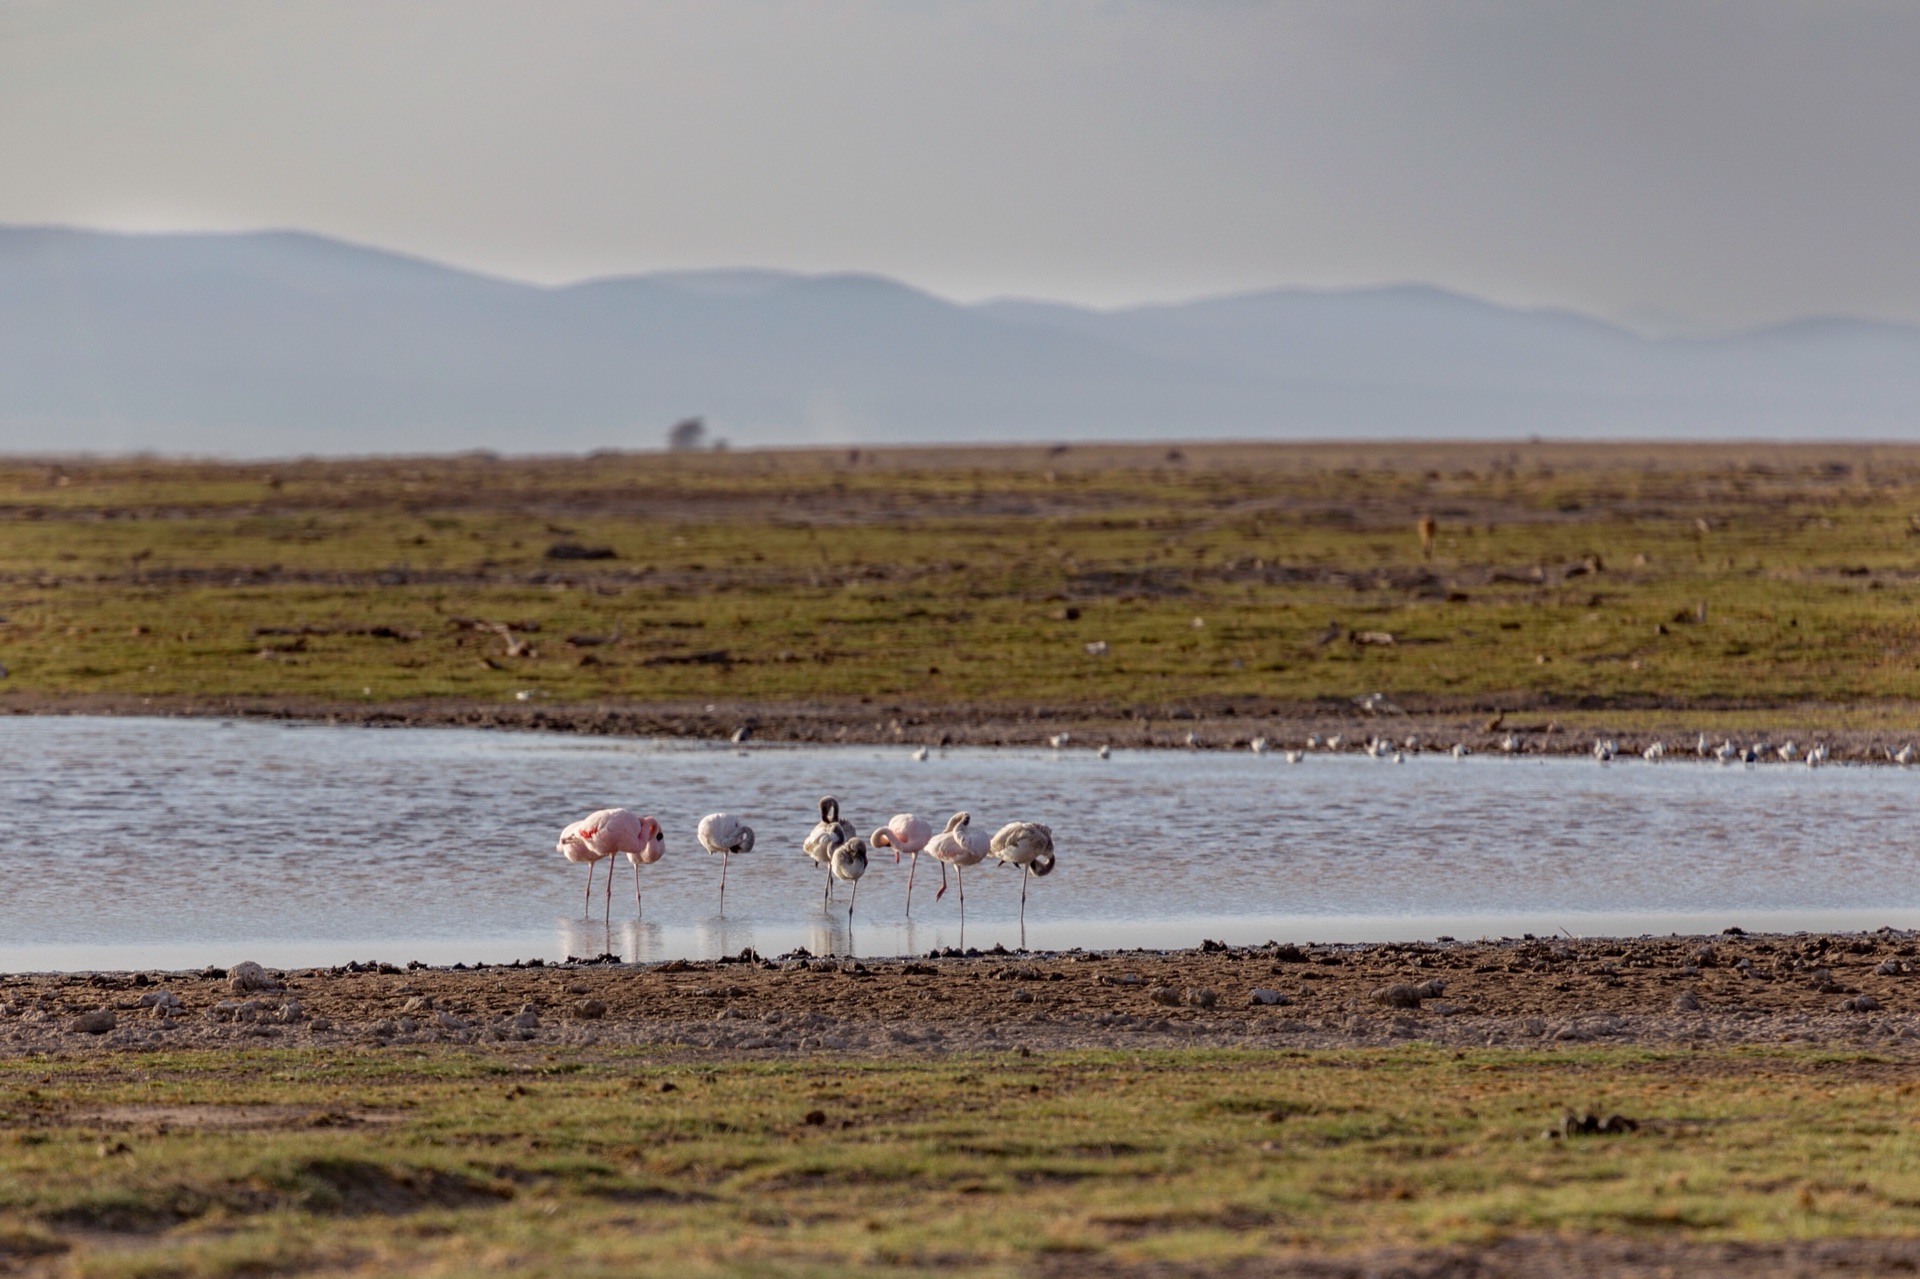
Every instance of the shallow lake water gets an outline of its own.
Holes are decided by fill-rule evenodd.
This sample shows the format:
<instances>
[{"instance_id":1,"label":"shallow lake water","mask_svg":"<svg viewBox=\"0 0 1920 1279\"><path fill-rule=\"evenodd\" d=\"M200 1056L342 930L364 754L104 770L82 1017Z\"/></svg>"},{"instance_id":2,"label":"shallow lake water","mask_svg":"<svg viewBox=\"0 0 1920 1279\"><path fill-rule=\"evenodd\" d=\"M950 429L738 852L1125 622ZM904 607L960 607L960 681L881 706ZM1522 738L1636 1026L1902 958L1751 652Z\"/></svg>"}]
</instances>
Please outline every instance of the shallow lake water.
<instances>
[{"instance_id":1,"label":"shallow lake water","mask_svg":"<svg viewBox=\"0 0 1920 1279\"><path fill-rule=\"evenodd\" d=\"M643 961L759 950L891 956L949 946L1018 946L1019 874L988 863L966 873L965 936L955 891L935 902L941 868L922 857L910 921L902 915L908 867L876 859L849 928L845 885L823 909L821 875L799 849L821 794L834 793L863 833L903 810L940 822L962 807L990 830L1013 818L1048 822L1055 831L1060 869L1029 887L1025 943L1036 949L1190 946L1198 943L1539 935L1911 927L1920 922L1920 770L1566 759L1416 756L1399 765L1346 753L1289 765L1277 754L960 749L917 762L905 748L701 744L448 729L388 729L182 719L0 718L0 970L322 964L359 960L454 962L612 953ZM602 923L604 867L583 914L586 872L553 851L559 827L599 806L655 813L669 835L666 859L641 871L641 919L624 857L613 884L611 923ZM724 917L718 910L719 861L699 851L692 832L701 814L724 807L755 825L758 849L731 862Z\"/></svg>"}]
</instances>

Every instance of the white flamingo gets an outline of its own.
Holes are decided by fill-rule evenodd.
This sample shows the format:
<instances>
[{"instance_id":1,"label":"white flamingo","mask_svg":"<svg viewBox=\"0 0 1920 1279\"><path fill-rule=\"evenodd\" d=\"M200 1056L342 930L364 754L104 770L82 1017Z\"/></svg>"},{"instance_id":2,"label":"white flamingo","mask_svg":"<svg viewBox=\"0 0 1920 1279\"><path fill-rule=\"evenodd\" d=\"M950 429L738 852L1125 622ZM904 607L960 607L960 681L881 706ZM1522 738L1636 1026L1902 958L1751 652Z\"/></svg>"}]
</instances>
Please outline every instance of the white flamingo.
<instances>
[{"instance_id":1,"label":"white flamingo","mask_svg":"<svg viewBox=\"0 0 1920 1279\"><path fill-rule=\"evenodd\" d=\"M932 835L931 824L910 812L892 816L886 825L875 830L868 838L868 843L872 849L887 848L894 851L896 866L903 852L911 857L906 899L906 914L910 916L912 888L919 854L926 846Z\"/></svg>"},{"instance_id":2,"label":"white flamingo","mask_svg":"<svg viewBox=\"0 0 1920 1279\"><path fill-rule=\"evenodd\" d=\"M709 854L720 854L723 858L723 869L720 887L720 909L724 914L724 896L728 865L731 855L749 852L753 849L755 837L753 829L732 813L712 813L702 818L697 827L697 840Z\"/></svg>"},{"instance_id":3,"label":"white flamingo","mask_svg":"<svg viewBox=\"0 0 1920 1279\"><path fill-rule=\"evenodd\" d=\"M1263 755L1269 752L1269 743L1267 738L1263 736L1256 736L1250 743L1251 751L1257 755Z\"/></svg>"},{"instance_id":4,"label":"white flamingo","mask_svg":"<svg viewBox=\"0 0 1920 1279\"><path fill-rule=\"evenodd\" d=\"M915 750L912 754L913 759L920 762L925 762L929 757L929 750L924 744Z\"/></svg>"},{"instance_id":5,"label":"white flamingo","mask_svg":"<svg viewBox=\"0 0 1920 1279\"><path fill-rule=\"evenodd\" d=\"M832 877L854 884L853 892L849 907L849 924L851 924L854 907L857 902L857 885L868 869L868 847L865 840L855 836L833 849L830 858L829 867Z\"/></svg>"},{"instance_id":6,"label":"white flamingo","mask_svg":"<svg viewBox=\"0 0 1920 1279\"><path fill-rule=\"evenodd\" d=\"M990 852L991 838L986 832L973 830L970 826L970 814L964 811L953 814L943 829L932 837L926 846L927 853L942 863L942 884L936 895L937 902L947 889L944 869L951 865L955 870L959 891L961 922L964 928L964 883L962 873L965 867L978 865Z\"/></svg>"},{"instance_id":7,"label":"white flamingo","mask_svg":"<svg viewBox=\"0 0 1920 1279\"><path fill-rule=\"evenodd\" d=\"M1304 755L1304 751L1291 749L1284 752L1284 758L1288 764L1296 764L1300 763Z\"/></svg>"},{"instance_id":8,"label":"white flamingo","mask_svg":"<svg viewBox=\"0 0 1920 1279\"><path fill-rule=\"evenodd\" d=\"M599 810L563 829L556 849L572 862L586 861L590 867L588 888L589 902L593 862L624 852L634 867L637 912L641 904L639 866L657 862L665 853L664 837L659 822L651 816L637 815L624 808ZM611 866L606 889L607 913L610 918Z\"/></svg>"},{"instance_id":9,"label":"white flamingo","mask_svg":"<svg viewBox=\"0 0 1920 1279\"><path fill-rule=\"evenodd\" d=\"M1450 750L1451 755L1456 761L1465 757L1470 753L1469 748L1463 743L1456 743Z\"/></svg>"},{"instance_id":10,"label":"white flamingo","mask_svg":"<svg viewBox=\"0 0 1920 1279\"><path fill-rule=\"evenodd\" d=\"M1055 869L1056 860L1050 826L1028 822L1010 822L994 834L989 841L989 851L1004 865L1014 865L1022 870L1022 884L1020 924L1024 946L1024 911L1029 877L1045 877Z\"/></svg>"},{"instance_id":11,"label":"white flamingo","mask_svg":"<svg viewBox=\"0 0 1920 1279\"><path fill-rule=\"evenodd\" d=\"M1656 762L1666 754L1666 749L1662 741L1656 740L1644 749L1642 753L1642 758L1648 762Z\"/></svg>"},{"instance_id":12,"label":"white flamingo","mask_svg":"<svg viewBox=\"0 0 1920 1279\"><path fill-rule=\"evenodd\" d=\"M819 802L820 819L805 838L802 848L814 862L826 870L826 884L822 904L831 899L833 876L831 863L834 850L857 833L851 823L841 818L838 799L832 796L825 796Z\"/></svg>"}]
</instances>

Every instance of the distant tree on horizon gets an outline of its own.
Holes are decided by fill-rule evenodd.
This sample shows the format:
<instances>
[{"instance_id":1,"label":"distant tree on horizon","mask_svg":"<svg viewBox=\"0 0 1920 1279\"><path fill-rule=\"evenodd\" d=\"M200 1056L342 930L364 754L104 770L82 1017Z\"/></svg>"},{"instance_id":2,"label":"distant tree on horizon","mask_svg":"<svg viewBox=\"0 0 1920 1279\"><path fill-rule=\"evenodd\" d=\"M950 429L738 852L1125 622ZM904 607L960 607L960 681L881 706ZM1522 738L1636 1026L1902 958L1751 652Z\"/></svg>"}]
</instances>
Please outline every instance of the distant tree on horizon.
<instances>
[{"instance_id":1,"label":"distant tree on horizon","mask_svg":"<svg viewBox=\"0 0 1920 1279\"><path fill-rule=\"evenodd\" d=\"M668 446L671 451L694 451L702 448L705 444L706 424L702 417L695 416L683 419L672 426L668 433Z\"/></svg>"}]
</instances>

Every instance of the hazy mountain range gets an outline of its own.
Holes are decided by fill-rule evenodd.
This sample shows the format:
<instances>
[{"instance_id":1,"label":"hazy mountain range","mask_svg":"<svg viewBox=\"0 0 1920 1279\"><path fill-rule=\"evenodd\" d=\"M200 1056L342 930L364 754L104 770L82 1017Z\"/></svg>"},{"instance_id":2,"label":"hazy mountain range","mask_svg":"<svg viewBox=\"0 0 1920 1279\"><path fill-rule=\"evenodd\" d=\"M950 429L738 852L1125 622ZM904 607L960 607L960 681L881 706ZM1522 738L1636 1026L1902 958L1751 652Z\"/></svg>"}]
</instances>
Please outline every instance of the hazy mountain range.
<instances>
[{"instance_id":1,"label":"hazy mountain range","mask_svg":"<svg viewBox=\"0 0 1920 1279\"><path fill-rule=\"evenodd\" d=\"M1108 311L1021 300L962 306L881 277L744 270L655 274L543 288L295 232L131 236L64 229L0 227L0 449L8 451L140 450L251 455L449 450L558 451L659 445L673 421L697 414L737 444L1235 437L1585 436L1912 438L1920 435L1920 327L1842 318L1813 319L1710 339L1653 339L1574 313L1506 308L1428 287L1268 292Z\"/></svg>"}]
</instances>

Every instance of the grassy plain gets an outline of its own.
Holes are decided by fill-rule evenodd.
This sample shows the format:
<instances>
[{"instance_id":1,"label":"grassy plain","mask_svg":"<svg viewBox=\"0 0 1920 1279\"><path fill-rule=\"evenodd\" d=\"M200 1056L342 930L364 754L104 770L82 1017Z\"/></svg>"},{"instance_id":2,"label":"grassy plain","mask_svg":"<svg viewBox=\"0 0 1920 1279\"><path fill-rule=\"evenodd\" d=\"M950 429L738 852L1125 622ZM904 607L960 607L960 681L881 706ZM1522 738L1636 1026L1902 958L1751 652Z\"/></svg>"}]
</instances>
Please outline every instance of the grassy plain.
<instances>
[{"instance_id":1,"label":"grassy plain","mask_svg":"<svg viewBox=\"0 0 1920 1279\"><path fill-rule=\"evenodd\" d=\"M1478 444L843 450L505 460L482 456L239 465L145 460L0 462L0 697L251 695L376 703L401 699L592 701L880 699L926 706L992 703L1163 709L1187 704L1307 707L1379 690L1413 708L1541 707L1632 714L1813 706L1824 721L1904 719L1920 692L1920 449L1887 447ZM1430 560L1414 531L1422 514L1439 525ZM552 558L566 544L610 553L607 559Z\"/></svg>"},{"instance_id":2,"label":"grassy plain","mask_svg":"<svg viewBox=\"0 0 1920 1279\"><path fill-rule=\"evenodd\" d=\"M132 1054L0 1060L0 1271L86 1276L261 1275L277 1273L819 1275L885 1270L952 1275L1198 1273L1152 1267L1163 1260L1219 1270L1255 1258L1487 1244L1503 1238L1653 1240L1688 1274L1727 1274L1684 1250L1717 1239L1776 1241L1911 1236L1920 1231L1920 1102L1911 1066L1856 1052L1744 1049L1658 1051L1632 1048L1459 1052L1412 1046L1370 1051L1059 1053L913 1059L706 1060L634 1053L318 1049ZM1628 1135L1544 1138L1567 1107L1625 1114L1640 1124Z\"/></svg>"}]
</instances>

